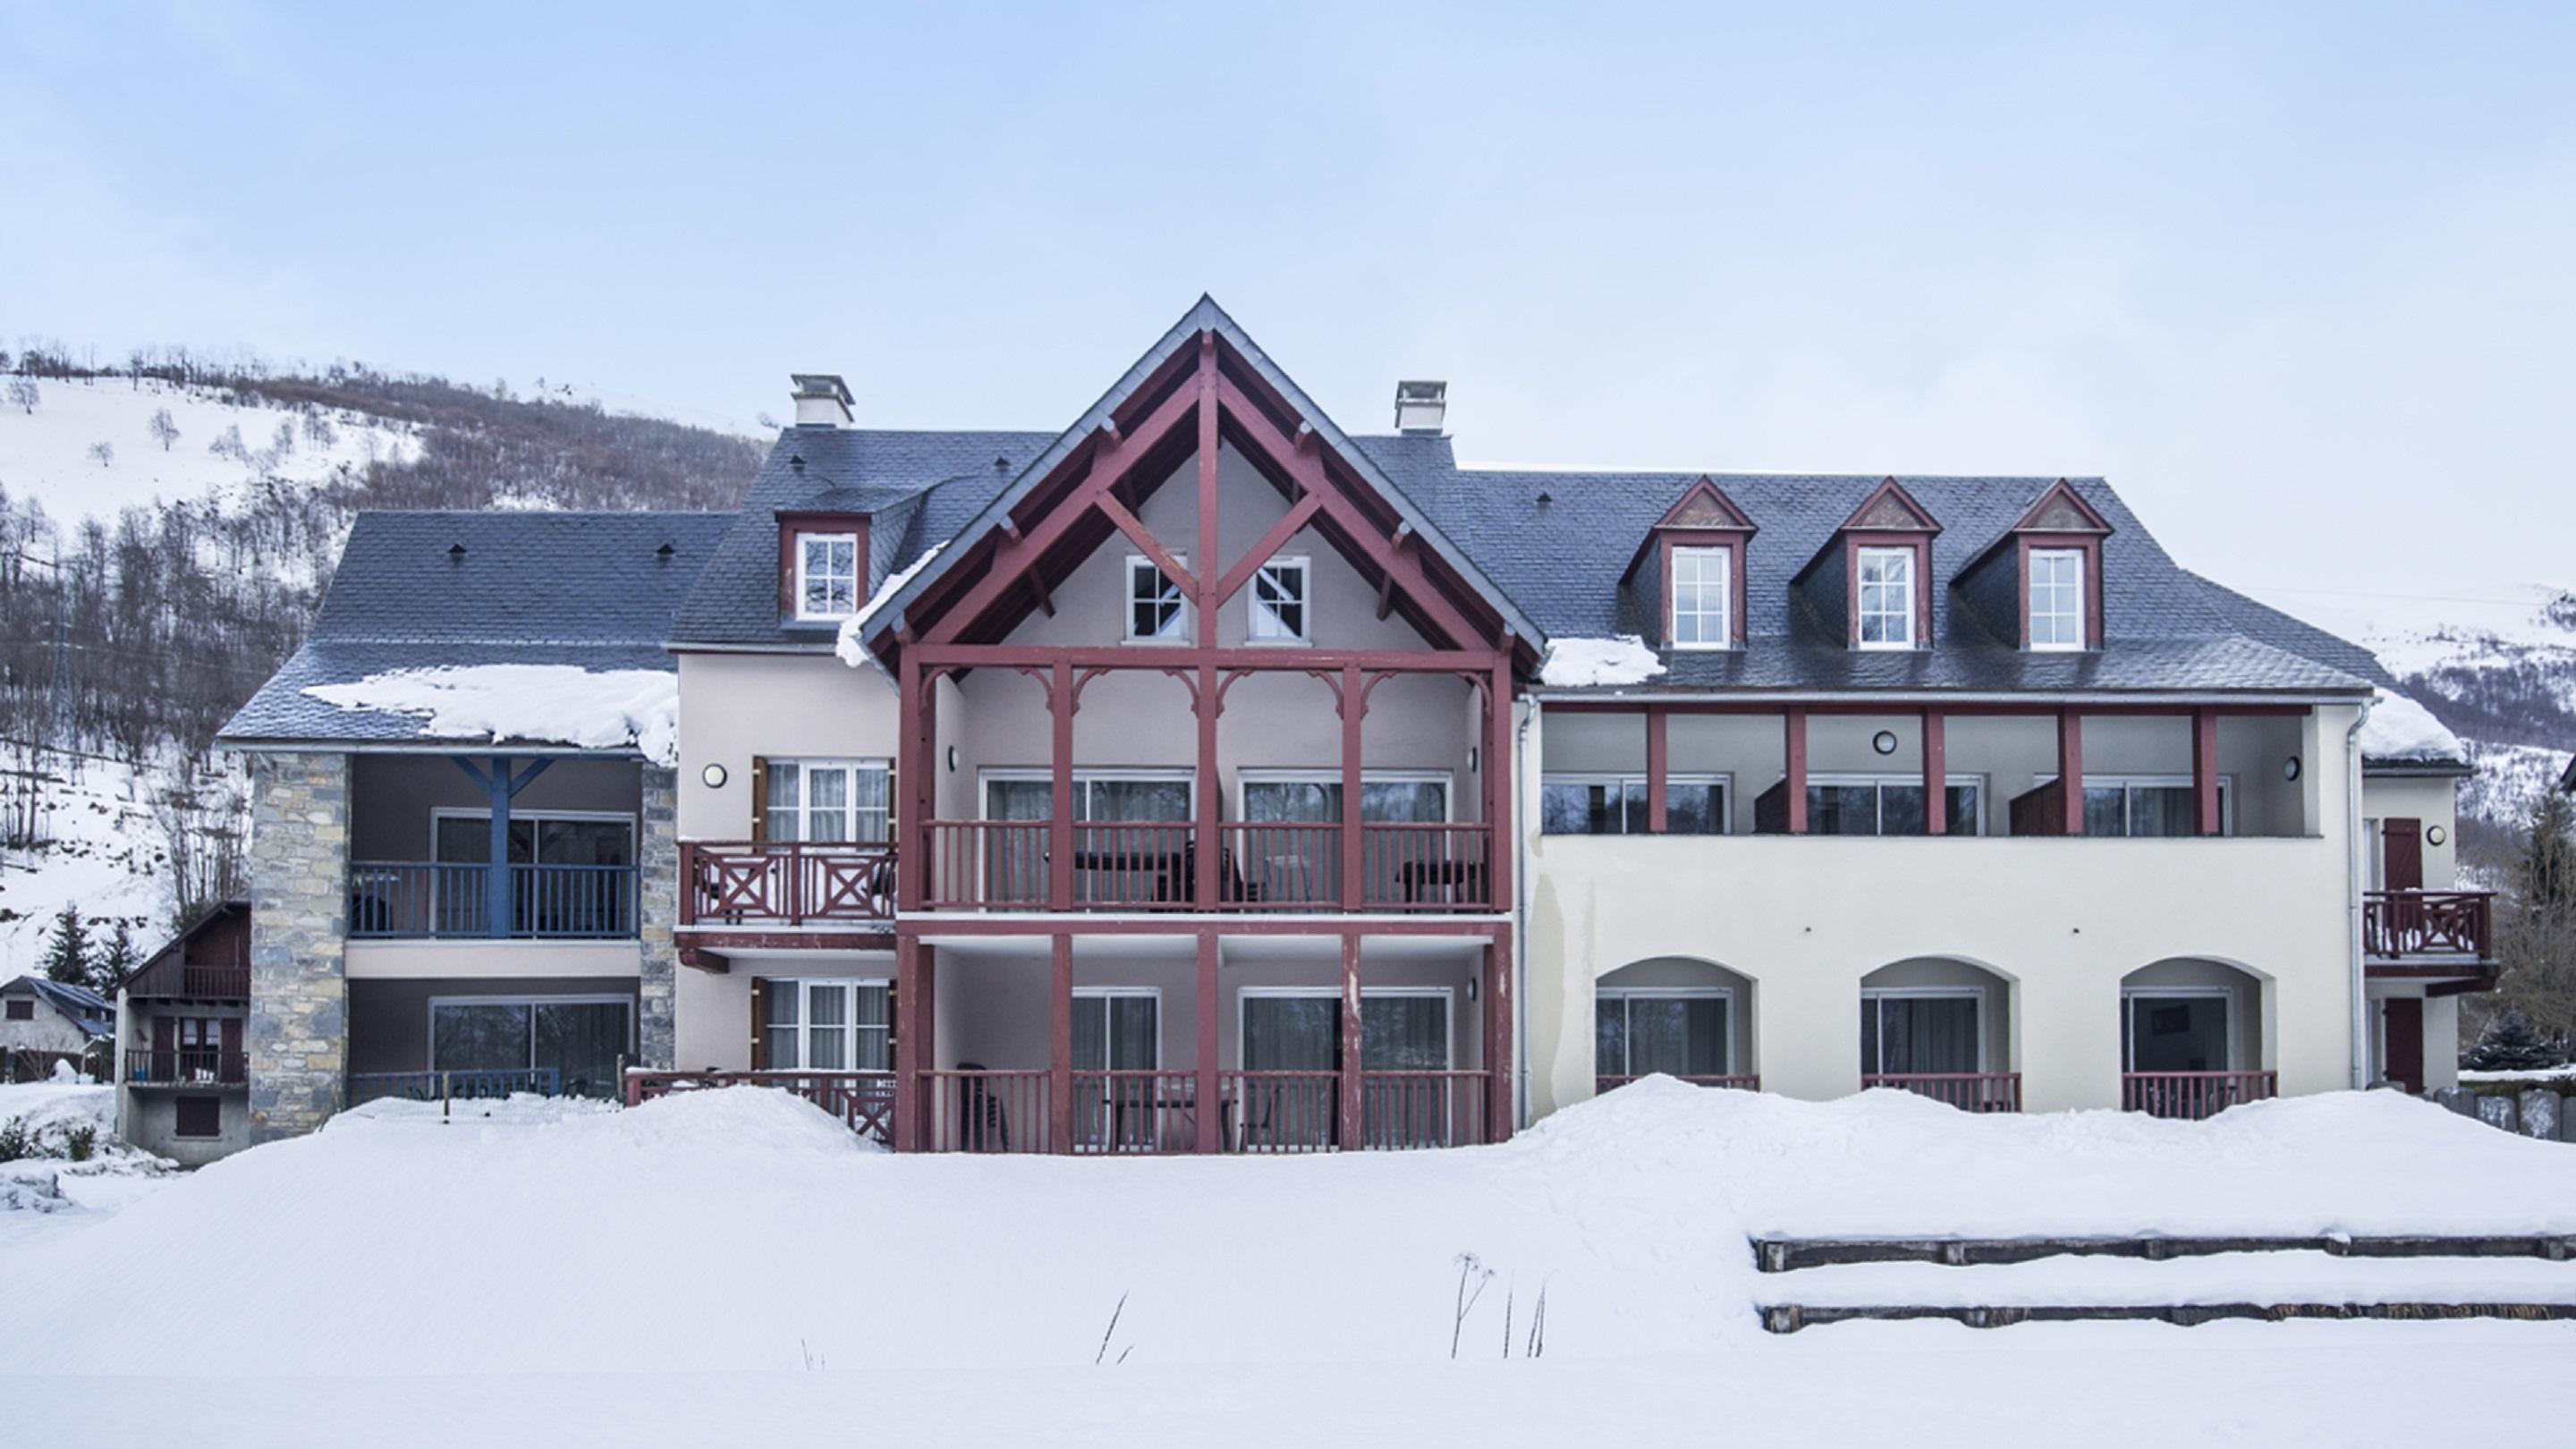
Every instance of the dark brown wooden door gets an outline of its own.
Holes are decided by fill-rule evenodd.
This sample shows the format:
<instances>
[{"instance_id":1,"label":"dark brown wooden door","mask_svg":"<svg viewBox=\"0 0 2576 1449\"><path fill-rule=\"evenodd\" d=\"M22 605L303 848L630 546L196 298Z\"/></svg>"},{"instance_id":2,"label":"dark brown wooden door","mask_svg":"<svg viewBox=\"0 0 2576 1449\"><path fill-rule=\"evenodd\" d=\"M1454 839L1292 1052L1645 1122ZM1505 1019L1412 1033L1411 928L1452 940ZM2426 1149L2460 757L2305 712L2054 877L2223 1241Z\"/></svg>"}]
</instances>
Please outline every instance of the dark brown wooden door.
<instances>
[{"instance_id":1,"label":"dark brown wooden door","mask_svg":"<svg viewBox=\"0 0 2576 1449\"><path fill-rule=\"evenodd\" d=\"M2408 1092L2419 1094L2424 1090L2423 1055L2423 1001L2417 997L2388 998L2383 1005L2384 1063L2386 1077L2403 1085Z\"/></svg>"},{"instance_id":2,"label":"dark brown wooden door","mask_svg":"<svg viewBox=\"0 0 2576 1449\"><path fill-rule=\"evenodd\" d=\"M2389 818L2382 824L2383 888L2392 891L2415 891L2423 888L2422 822L2413 818Z\"/></svg>"}]
</instances>

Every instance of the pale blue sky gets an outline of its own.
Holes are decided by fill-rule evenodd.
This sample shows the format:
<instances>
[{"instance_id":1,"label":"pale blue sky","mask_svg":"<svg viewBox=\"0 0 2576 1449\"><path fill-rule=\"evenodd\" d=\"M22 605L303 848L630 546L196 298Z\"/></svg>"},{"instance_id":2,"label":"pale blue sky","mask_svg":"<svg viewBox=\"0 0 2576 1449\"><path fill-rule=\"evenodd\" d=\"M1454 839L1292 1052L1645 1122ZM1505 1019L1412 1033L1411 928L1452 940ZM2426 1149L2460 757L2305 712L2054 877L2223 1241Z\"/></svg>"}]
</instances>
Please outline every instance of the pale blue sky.
<instances>
[{"instance_id":1,"label":"pale blue sky","mask_svg":"<svg viewBox=\"0 0 2576 1449\"><path fill-rule=\"evenodd\" d=\"M142 6L0 2L0 336L243 347L526 384L539 375L732 414L781 413L789 369L844 372L872 424L1058 427L1204 290L1213 292L1346 427L1382 429L1397 376L1448 377L1462 454L1482 460L1679 467L2107 473L2185 562L2261 588L2459 595L2519 580L2576 580L2576 6L1417 7L1413 6Z\"/></svg>"}]
</instances>

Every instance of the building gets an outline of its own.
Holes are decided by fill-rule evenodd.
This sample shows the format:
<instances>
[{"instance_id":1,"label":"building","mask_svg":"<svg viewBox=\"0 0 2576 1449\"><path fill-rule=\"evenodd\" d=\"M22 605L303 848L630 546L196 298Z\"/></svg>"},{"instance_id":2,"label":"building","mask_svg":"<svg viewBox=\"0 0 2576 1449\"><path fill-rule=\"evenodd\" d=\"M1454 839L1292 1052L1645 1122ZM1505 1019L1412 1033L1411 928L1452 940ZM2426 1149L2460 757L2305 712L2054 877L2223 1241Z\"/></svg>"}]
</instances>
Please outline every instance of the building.
<instances>
[{"instance_id":1,"label":"building","mask_svg":"<svg viewBox=\"0 0 2576 1449\"><path fill-rule=\"evenodd\" d=\"M1068 428L1053 432L910 432L858 426L839 378L798 375L796 414L732 516L373 516L360 524L311 644L227 732L261 757L256 976L298 1005L253 1009L251 1094L283 1131L328 1112L335 1082L412 1065L371 1040L475 1041L474 1062L548 1067L549 1006L631 995L632 1096L728 1074L766 1073L905 1148L1086 1151L1294 1150L1477 1142L1647 1071L1815 1097L1896 1085L1979 1110L2107 1106L2194 1115L2274 1092L2447 1079L2453 993L2491 980L2483 895L2451 891L2448 833L2460 751L2366 654L2179 568L2101 479L1497 471L1457 462L1442 383L1400 383L1392 434L1346 434L1213 301L1201 300ZM495 871L513 768L452 760L470 748L637 779L632 933L571 945L526 928L546 858ZM472 674L538 658L615 678L676 669L675 716L535 710L525 689L460 710L400 669ZM632 569L652 534L668 546L598 624L592 568Z\"/></svg>"},{"instance_id":2,"label":"building","mask_svg":"<svg viewBox=\"0 0 2576 1449\"><path fill-rule=\"evenodd\" d=\"M85 986L58 982L29 973L0 986L0 1081L36 1080L49 1076L55 1063L68 1061L78 1068L94 1042L109 1035L114 1030L114 1007L105 997Z\"/></svg>"},{"instance_id":3,"label":"building","mask_svg":"<svg viewBox=\"0 0 2576 1449\"><path fill-rule=\"evenodd\" d=\"M250 999L250 907L235 900L204 911L138 967L119 994L117 1050L114 1055L118 1135L131 1145L189 1166L202 1165L249 1146L248 1077L244 1035Z\"/></svg>"}]
</instances>

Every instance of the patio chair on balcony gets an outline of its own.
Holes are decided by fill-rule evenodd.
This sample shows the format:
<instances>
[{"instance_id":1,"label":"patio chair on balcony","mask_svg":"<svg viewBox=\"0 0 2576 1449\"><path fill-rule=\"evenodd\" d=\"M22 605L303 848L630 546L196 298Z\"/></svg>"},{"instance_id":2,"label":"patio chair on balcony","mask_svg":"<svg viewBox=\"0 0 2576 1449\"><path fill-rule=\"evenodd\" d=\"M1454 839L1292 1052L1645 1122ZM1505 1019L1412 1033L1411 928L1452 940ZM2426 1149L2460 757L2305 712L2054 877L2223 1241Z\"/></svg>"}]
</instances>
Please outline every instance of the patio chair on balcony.
<instances>
[{"instance_id":1,"label":"patio chair on balcony","mask_svg":"<svg viewBox=\"0 0 2576 1449\"><path fill-rule=\"evenodd\" d=\"M969 1074L960 1078L959 1129L959 1149L971 1152L1007 1152L1011 1149L1007 1107L999 1096L989 1091L981 1074L989 1070L983 1063L959 1062L958 1071Z\"/></svg>"}]
</instances>

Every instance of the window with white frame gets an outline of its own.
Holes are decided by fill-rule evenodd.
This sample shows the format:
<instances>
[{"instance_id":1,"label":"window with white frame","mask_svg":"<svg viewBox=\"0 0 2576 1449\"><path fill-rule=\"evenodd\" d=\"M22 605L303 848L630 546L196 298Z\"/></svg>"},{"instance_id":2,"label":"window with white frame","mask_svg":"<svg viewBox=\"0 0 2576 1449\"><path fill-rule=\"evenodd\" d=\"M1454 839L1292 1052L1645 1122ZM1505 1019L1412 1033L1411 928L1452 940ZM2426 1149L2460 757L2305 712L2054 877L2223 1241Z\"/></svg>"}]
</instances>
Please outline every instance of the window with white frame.
<instances>
[{"instance_id":1,"label":"window with white frame","mask_svg":"<svg viewBox=\"0 0 2576 1449\"><path fill-rule=\"evenodd\" d=\"M1310 565L1305 557L1272 558L1255 572L1250 589L1248 636L1255 642L1310 642Z\"/></svg>"},{"instance_id":2,"label":"window with white frame","mask_svg":"<svg viewBox=\"0 0 2576 1449\"><path fill-rule=\"evenodd\" d=\"M1647 833L1650 823L1648 785L1643 773L1549 773L1542 777L1542 833L1573 835L1611 835ZM1730 832L1730 779L1725 775L1676 773L1666 778L1666 833L1703 836Z\"/></svg>"},{"instance_id":3,"label":"window with white frame","mask_svg":"<svg viewBox=\"0 0 2576 1449\"><path fill-rule=\"evenodd\" d=\"M761 982L764 1067L774 1071L886 1071L891 1069L891 988L884 980L766 978Z\"/></svg>"},{"instance_id":4,"label":"window with white frame","mask_svg":"<svg viewBox=\"0 0 2576 1449\"><path fill-rule=\"evenodd\" d=\"M2125 987L2122 1002L2126 1020L2123 1044L2123 1071L2136 1073L2231 1071L2233 993L2224 987Z\"/></svg>"},{"instance_id":5,"label":"window with white frame","mask_svg":"<svg viewBox=\"0 0 2576 1449\"><path fill-rule=\"evenodd\" d=\"M1915 599L1915 551L1909 548L1867 547L1858 550L1857 638L1861 648L1900 649L1914 647Z\"/></svg>"},{"instance_id":6,"label":"window with white frame","mask_svg":"<svg viewBox=\"0 0 2576 1449\"><path fill-rule=\"evenodd\" d=\"M2111 837L2165 837L2198 835L2197 802L2193 779L2185 774L2150 776L2088 776L2083 780L2085 835ZM2234 834L2232 777L2220 776L2220 834Z\"/></svg>"},{"instance_id":7,"label":"window with white frame","mask_svg":"<svg viewBox=\"0 0 2576 1449\"><path fill-rule=\"evenodd\" d=\"M1731 550L1723 547L1676 547L1672 549L1671 582L1672 642L1679 649L1721 649L1732 645L1731 598Z\"/></svg>"},{"instance_id":8,"label":"window with white frame","mask_svg":"<svg viewBox=\"0 0 2576 1449\"><path fill-rule=\"evenodd\" d=\"M799 535L797 550L797 612L799 619L834 619L850 617L856 614L861 594L861 564L856 533L807 533Z\"/></svg>"},{"instance_id":9,"label":"window with white frame","mask_svg":"<svg viewBox=\"0 0 2576 1449\"><path fill-rule=\"evenodd\" d=\"M2084 569L2085 557L2081 549L2035 549L2029 553L2029 647L2035 650L2081 650L2087 647Z\"/></svg>"},{"instance_id":10,"label":"window with white frame","mask_svg":"<svg viewBox=\"0 0 2576 1449\"><path fill-rule=\"evenodd\" d=\"M1864 1076L1973 1074L1985 1071L1984 991L1972 988L1864 989L1862 993L1861 1062Z\"/></svg>"},{"instance_id":11,"label":"window with white frame","mask_svg":"<svg viewBox=\"0 0 2576 1449\"><path fill-rule=\"evenodd\" d=\"M1130 642L1185 643L1190 635L1189 610L1180 585L1164 573L1150 557L1131 555L1126 558L1126 614L1125 637ZM1186 556L1176 556L1174 561L1186 567Z\"/></svg>"},{"instance_id":12,"label":"window with white frame","mask_svg":"<svg viewBox=\"0 0 2576 1449\"><path fill-rule=\"evenodd\" d=\"M1620 989L1596 991L1596 1075L1624 1078L1661 1073L1684 1077L1729 1075L1731 1054L1731 994L1722 988L1688 989Z\"/></svg>"},{"instance_id":13,"label":"window with white frame","mask_svg":"<svg viewBox=\"0 0 2576 1449\"><path fill-rule=\"evenodd\" d=\"M1156 1070L1160 1065L1160 992L1150 987L1076 987L1072 1002L1072 1068L1077 1071Z\"/></svg>"},{"instance_id":14,"label":"window with white frame","mask_svg":"<svg viewBox=\"0 0 2576 1449\"><path fill-rule=\"evenodd\" d=\"M848 842L881 843L890 840L891 774L887 760L773 759L764 761L764 835L770 841Z\"/></svg>"},{"instance_id":15,"label":"window with white frame","mask_svg":"<svg viewBox=\"0 0 2576 1449\"><path fill-rule=\"evenodd\" d=\"M555 1071L557 1088L563 1095L601 1097L619 1091L618 1066L632 1055L632 998L620 994L534 997L431 997L429 1004L431 1070L442 1072Z\"/></svg>"},{"instance_id":16,"label":"window with white frame","mask_svg":"<svg viewBox=\"0 0 2576 1449\"><path fill-rule=\"evenodd\" d=\"M1923 780L1919 775L1824 774L1810 776L1807 786L1808 828L1810 834L1880 836L1925 835L1928 831ZM1972 835L1983 834L1981 776L1952 774L1945 780L1945 825L1947 834Z\"/></svg>"}]
</instances>

